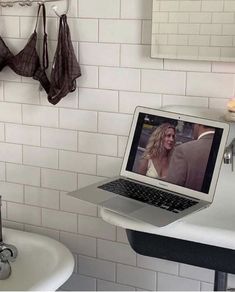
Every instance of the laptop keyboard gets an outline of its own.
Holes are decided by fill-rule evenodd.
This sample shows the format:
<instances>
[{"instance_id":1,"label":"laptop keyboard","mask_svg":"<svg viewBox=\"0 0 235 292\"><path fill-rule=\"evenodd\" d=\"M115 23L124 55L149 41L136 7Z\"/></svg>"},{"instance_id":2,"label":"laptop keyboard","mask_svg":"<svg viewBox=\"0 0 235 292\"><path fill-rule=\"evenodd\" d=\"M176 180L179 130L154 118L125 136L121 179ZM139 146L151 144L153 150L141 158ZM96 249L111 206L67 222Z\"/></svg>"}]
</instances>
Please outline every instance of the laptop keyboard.
<instances>
[{"instance_id":1,"label":"laptop keyboard","mask_svg":"<svg viewBox=\"0 0 235 292\"><path fill-rule=\"evenodd\" d=\"M117 180L107 183L98 187L99 188L111 192L143 202L175 213L178 213L198 203L197 201L174 195L174 194L154 188L132 182L127 180L121 179L117 179Z\"/></svg>"}]
</instances>

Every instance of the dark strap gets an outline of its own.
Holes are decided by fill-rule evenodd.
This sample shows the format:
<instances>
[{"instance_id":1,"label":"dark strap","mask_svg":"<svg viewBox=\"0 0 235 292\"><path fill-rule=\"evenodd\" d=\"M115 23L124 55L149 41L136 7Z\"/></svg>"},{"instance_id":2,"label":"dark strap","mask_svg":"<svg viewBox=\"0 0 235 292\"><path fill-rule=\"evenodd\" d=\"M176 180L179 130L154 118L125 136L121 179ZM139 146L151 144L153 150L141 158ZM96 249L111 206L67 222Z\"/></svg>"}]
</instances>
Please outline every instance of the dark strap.
<instances>
[{"instance_id":1,"label":"dark strap","mask_svg":"<svg viewBox=\"0 0 235 292\"><path fill-rule=\"evenodd\" d=\"M48 51L47 40L48 36L47 38L46 27L46 13L45 6L46 5L42 4L43 10L43 23L44 31L43 48L43 66L44 70L48 68L49 61L48 60Z\"/></svg>"},{"instance_id":2,"label":"dark strap","mask_svg":"<svg viewBox=\"0 0 235 292\"><path fill-rule=\"evenodd\" d=\"M37 28L39 17L39 15L42 4L39 4L38 10L37 13L37 18L35 27L34 31L35 33Z\"/></svg>"},{"instance_id":3,"label":"dark strap","mask_svg":"<svg viewBox=\"0 0 235 292\"><path fill-rule=\"evenodd\" d=\"M35 29L34 31L36 32L37 26L38 24L39 14L42 6L43 18L43 28L44 32L43 45L43 59L42 63L43 67L44 70L48 68L49 63L48 52L47 38L46 27L46 11L45 6L42 2L41 4L40 2L37 14L37 19Z\"/></svg>"}]
</instances>

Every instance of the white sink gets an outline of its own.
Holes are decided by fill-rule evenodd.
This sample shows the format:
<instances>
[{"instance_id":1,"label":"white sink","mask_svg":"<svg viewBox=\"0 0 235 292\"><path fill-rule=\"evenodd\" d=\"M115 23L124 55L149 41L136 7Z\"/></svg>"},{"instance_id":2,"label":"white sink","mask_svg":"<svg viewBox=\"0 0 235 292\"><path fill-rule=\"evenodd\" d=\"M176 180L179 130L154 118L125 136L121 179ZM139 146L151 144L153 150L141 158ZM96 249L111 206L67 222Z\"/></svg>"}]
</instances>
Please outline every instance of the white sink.
<instances>
[{"instance_id":1,"label":"white sink","mask_svg":"<svg viewBox=\"0 0 235 292\"><path fill-rule=\"evenodd\" d=\"M48 237L32 233L3 228L3 240L5 243L14 245L18 250L18 255L15 261L11 263L12 272L9 278L5 280L0 280L0 291L13 290L47 290L54 291L60 287L72 274L74 266L74 259L72 254L64 245L57 241Z\"/></svg>"}]
</instances>

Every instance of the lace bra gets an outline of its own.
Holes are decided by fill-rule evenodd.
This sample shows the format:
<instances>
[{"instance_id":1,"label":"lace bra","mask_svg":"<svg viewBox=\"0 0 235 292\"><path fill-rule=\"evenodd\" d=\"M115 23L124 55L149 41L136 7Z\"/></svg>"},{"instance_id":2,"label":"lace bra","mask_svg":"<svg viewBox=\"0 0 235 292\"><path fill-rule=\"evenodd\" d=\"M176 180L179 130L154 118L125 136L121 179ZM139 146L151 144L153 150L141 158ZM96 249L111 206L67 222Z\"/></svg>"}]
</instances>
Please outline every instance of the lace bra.
<instances>
[{"instance_id":1,"label":"lace bra","mask_svg":"<svg viewBox=\"0 0 235 292\"><path fill-rule=\"evenodd\" d=\"M46 17L45 8L44 4L39 4L35 29L24 48L16 55L14 56L0 36L0 72L5 66L9 66L13 71L19 75L27 77L33 77L33 79L38 80L47 93L49 92L50 88L50 83L45 72L48 67L47 37L46 30ZM43 14L44 35L43 44L43 66L41 66L39 57L36 49L37 41L37 34L36 29L37 29L39 14L42 7Z\"/></svg>"}]
</instances>

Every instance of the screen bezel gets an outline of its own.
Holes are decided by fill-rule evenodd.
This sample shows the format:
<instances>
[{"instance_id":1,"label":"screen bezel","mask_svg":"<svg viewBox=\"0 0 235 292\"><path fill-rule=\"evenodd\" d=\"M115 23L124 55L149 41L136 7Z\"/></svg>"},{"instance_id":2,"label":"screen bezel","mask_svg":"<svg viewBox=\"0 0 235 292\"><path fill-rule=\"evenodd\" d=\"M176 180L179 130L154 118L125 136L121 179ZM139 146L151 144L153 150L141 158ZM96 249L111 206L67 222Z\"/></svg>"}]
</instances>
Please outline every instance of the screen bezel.
<instances>
[{"instance_id":1,"label":"screen bezel","mask_svg":"<svg viewBox=\"0 0 235 292\"><path fill-rule=\"evenodd\" d=\"M171 112L159 109L160 110L141 107L137 107L135 111L130 131L126 149L125 154L122 165L121 172L121 176L122 176L142 182L148 184L171 191L172 191L191 197L209 202L212 202L214 195L217 182L222 161L229 130L229 125L228 123L199 117L186 115L184 114ZM215 127L223 129L223 133L221 139L219 147L216 161L208 193L201 192L189 189L181 186L175 185L159 179L149 177L130 171L126 169L131 149L133 139L139 115L139 113L148 114L171 119L180 120L187 122L193 123L204 124L208 126Z\"/></svg>"}]
</instances>

